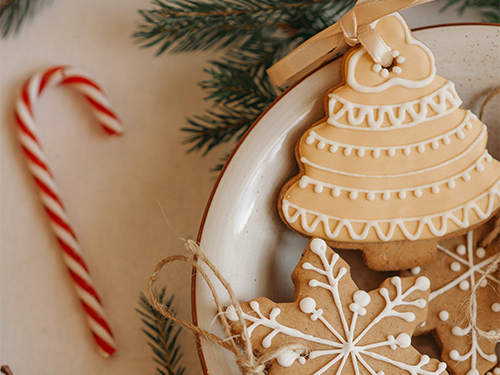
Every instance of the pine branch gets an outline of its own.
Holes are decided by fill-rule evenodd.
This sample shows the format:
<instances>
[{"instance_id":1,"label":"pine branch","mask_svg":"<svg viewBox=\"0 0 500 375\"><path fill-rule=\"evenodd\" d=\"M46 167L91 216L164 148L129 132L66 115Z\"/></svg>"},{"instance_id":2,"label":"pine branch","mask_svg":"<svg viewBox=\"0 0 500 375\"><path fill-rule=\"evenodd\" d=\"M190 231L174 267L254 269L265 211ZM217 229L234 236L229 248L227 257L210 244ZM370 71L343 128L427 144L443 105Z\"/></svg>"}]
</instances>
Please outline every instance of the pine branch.
<instances>
[{"instance_id":1,"label":"pine branch","mask_svg":"<svg viewBox=\"0 0 500 375\"><path fill-rule=\"evenodd\" d=\"M185 368L179 364L182 357L179 344L177 342L178 336L181 330L180 327L176 329L171 321L162 315L152 307L145 295L141 291L139 299L140 308L135 310L142 316L142 322L147 326L141 330L148 336L150 341L148 344L151 348L154 354L153 359L160 367L156 367L157 375L181 375L185 373ZM170 311L174 297L173 295L167 302L166 297L166 290L164 287L159 296L160 303L164 304Z\"/></svg>"},{"instance_id":2,"label":"pine branch","mask_svg":"<svg viewBox=\"0 0 500 375\"><path fill-rule=\"evenodd\" d=\"M332 0L311 0L307 1L295 0L284 1L276 0L213 0L209 2L197 0L179 1L155 0L153 10L139 10L143 22L138 26L139 30L132 35L145 47L158 46L157 55L169 50L174 53L199 50L222 49L244 41L257 34L270 35L288 32L287 19L299 12L311 12L315 13L336 1Z\"/></svg>"},{"instance_id":3,"label":"pine branch","mask_svg":"<svg viewBox=\"0 0 500 375\"><path fill-rule=\"evenodd\" d=\"M449 6L455 6L461 3L461 4L457 9L461 15L465 10L472 8L477 9L482 13L482 22L500 23L500 0L448 0L446 4L442 10L446 10Z\"/></svg>"},{"instance_id":4,"label":"pine branch","mask_svg":"<svg viewBox=\"0 0 500 375\"><path fill-rule=\"evenodd\" d=\"M14 32L14 33L18 32L21 27L27 20L31 18L44 6L47 1L45 0L0 0L0 28L2 37L5 37Z\"/></svg>"}]
</instances>

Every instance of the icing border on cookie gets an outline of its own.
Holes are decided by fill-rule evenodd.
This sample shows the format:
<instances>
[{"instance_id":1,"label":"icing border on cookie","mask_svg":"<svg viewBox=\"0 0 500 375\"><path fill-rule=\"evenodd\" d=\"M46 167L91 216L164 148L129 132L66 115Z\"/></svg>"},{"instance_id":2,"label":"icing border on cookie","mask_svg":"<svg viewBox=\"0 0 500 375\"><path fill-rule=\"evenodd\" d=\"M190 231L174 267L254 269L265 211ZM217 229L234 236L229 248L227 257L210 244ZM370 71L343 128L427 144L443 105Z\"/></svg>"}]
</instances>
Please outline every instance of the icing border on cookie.
<instances>
[{"instance_id":1,"label":"icing border on cookie","mask_svg":"<svg viewBox=\"0 0 500 375\"><path fill-rule=\"evenodd\" d=\"M386 189L382 190L370 189L363 189L353 188L330 184L310 177L304 174L299 181L299 187L303 189L309 185L314 185L314 193L321 194L325 188L331 189L331 195L335 198L339 197L342 191L349 192L349 198L353 200L357 198L359 194L365 194L368 200L373 200L379 195L385 201L389 200L392 196L396 196L400 199L405 199L407 193L411 193L418 198L422 196L422 190L430 189L433 194L438 194L441 190L440 186L443 185L452 190L456 185L455 181L461 178L466 182L470 181L470 174L474 169L482 173L485 169L483 163L493 161L492 157L485 151L474 163L465 170L451 177L428 184L408 187L397 189Z\"/></svg>"},{"instance_id":2,"label":"icing border on cookie","mask_svg":"<svg viewBox=\"0 0 500 375\"><path fill-rule=\"evenodd\" d=\"M426 225L433 236L440 237L446 234L448 229L448 221L452 222L461 229L469 227L469 215L471 211L474 211L481 221L490 217L494 210L494 206L495 198L500 199L500 179L493 186L473 200L464 204L441 213L419 217L376 220L369 220L349 219L336 217L305 209L292 203L285 198L282 201L282 211L287 222L292 224L299 219L302 230L312 235L320 223L323 224L323 231L327 238L334 239L338 237L344 227L348 232L350 238L354 241L361 241L366 239L373 230L381 241L392 241L396 230L399 229L403 236L407 239L413 241L419 240ZM484 211L479 208L477 202L486 197L488 198L488 203ZM412 232L405 227L405 222L418 223L416 229ZM364 224L360 232L357 232L353 226L354 223L359 224ZM453 213L460 210L463 214L463 220L461 220ZM384 232L380 224L388 224L389 229ZM433 221L437 219L438 222L442 223L441 228L437 228ZM311 224L308 224L308 217L315 217ZM289 212L290 207L296 211L292 216ZM329 221L333 221L334 229L332 230Z\"/></svg>"},{"instance_id":3,"label":"icing border on cookie","mask_svg":"<svg viewBox=\"0 0 500 375\"><path fill-rule=\"evenodd\" d=\"M355 75L355 71L357 63L361 56L368 53L364 47L362 47L352 55L349 61L347 69L347 84L355 90L362 93L378 93L394 86L400 86L412 89L421 88L430 84L436 75L435 60L433 54L427 46L413 37L407 25L402 16L398 13L394 13L390 16L398 18L404 30L405 36L405 42L410 45L415 45L423 49L426 53L428 55L430 67L430 72L428 76L420 80L413 80L397 77L393 77L383 83L373 87L363 85L357 82ZM375 26L378 21L371 24Z\"/></svg>"}]
</instances>

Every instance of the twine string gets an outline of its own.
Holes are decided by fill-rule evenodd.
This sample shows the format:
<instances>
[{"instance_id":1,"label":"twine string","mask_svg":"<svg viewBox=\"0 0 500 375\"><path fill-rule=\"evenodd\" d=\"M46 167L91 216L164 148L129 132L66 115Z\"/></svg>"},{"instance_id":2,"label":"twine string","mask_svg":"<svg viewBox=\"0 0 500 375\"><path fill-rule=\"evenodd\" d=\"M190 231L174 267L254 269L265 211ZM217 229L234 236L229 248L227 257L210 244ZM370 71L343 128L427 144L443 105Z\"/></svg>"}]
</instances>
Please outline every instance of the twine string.
<instances>
[{"instance_id":1,"label":"twine string","mask_svg":"<svg viewBox=\"0 0 500 375\"><path fill-rule=\"evenodd\" d=\"M465 307L466 321L468 321L474 331L480 336L492 341L500 341L500 328L494 329L496 330L485 331L480 328L477 323L477 295L479 287L485 282L487 282L487 278L493 275L494 272L498 270L500 263L500 215L497 215L495 220L493 229L483 240L479 242L478 246L485 248L492 246L497 248L498 253L494 256L493 260L484 271L483 275L477 281L471 290L464 303Z\"/></svg>"},{"instance_id":2,"label":"twine string","mask_svg":"<svg viewBox=\"0 0 500 375\"><path fill-rule=\"evenodd\" d=\"M217 344L236 355L236 362L243 375L264 375L268 364L285 352L290 351L306 354L308 350L304 345L288 345L260 356L255 355L249 332L244 320L243 312L231 286L201 249L197 243L191 240L187 240L184 245L190 256L176 255L165 258L156 264L150 276L148 283L148 292L152 306L166 318L182 326L200 337ZM196 269L205 281L211 292L226 337L222 338L195 325L175 316L170 309L160 302L158 295L155 290L155 285L158 280L160 272L169 264L177 261L186 262ZM219 295L209 275L205 270L203 265L207 266L224 288L229 296L242 328L241 339L231 334L231 326L224 312L224 306L221 302ZM239 343L243 344L243 351L240 347Z\"/></svg>"}]
</instances>

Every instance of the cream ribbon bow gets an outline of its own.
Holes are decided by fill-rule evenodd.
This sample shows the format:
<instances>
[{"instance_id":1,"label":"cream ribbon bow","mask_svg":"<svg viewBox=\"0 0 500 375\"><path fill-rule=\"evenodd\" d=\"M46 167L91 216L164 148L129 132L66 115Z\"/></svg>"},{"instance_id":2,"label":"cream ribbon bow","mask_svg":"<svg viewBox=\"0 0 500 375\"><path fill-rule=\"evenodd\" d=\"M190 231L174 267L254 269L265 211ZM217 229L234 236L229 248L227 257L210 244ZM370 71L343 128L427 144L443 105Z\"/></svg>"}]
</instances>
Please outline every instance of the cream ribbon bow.
<instances>
[{"instance_id":1,"label":"cream ribbon bow","mask_svg":"<svg viewBox=\"0 0 500 375\"><path fill-rule=\"evenodd\" d=\"M291 82L315 69L334 55L348 46L352 46L359 43L364 46L374 61L386 67L390 66L393 58L390 49L375 31L371 23L383 17L406 8L429 2L434 0L358 0L354 7L342 17L340 21L317 34L302 44L266 71L275 86L279 86Z\"/></svg>"}]
</instances>

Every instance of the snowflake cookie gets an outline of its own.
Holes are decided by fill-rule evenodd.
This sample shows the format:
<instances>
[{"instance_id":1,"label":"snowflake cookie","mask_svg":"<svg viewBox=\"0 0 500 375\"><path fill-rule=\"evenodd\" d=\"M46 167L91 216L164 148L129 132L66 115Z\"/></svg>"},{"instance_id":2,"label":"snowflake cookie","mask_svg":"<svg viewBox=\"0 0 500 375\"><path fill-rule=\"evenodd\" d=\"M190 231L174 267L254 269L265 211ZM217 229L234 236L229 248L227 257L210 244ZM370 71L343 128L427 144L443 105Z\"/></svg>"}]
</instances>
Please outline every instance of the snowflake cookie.
<instances>
[{"instance_id":1,"label":"snowflake cookie","mask_svg":"<svg viewBox=\"0 0 500 375\"><path fill-rule=\"evenodd\" d=\"M496 342L488 340L480 335L467 320L465 314L466 307L464 302L470 297L471 290L485 273L486 268L498 257L499 247L498 239L492 243L485 249L477 245L492 230L494 219L490 221L477 229L457 238L442 241L438 246L438 254L435 262L429 265L412 269L410 274L429 277L432 284L429 299L429 313L426 323L417 330L417 334L432 332L436 338L442 349L441 359L447 363L451 372L457 375L482 375L491 370L490 374L500 374L500 368L496 367L498 359L495 353ZM481 283L473 300L473 316L479 329L486 332L500 329L500 283L498 269L491 274Z\"/></svg>"},{"instance_id":2,"label":"snowflake cookie","mask_svg":"<svg viewBox=\"0 0 500 375\"><path fill-rule=\"evenodd\" d=\"M321 239L315 238L310 243L292 276L295 287L294 303L276 303L263 297L241 304L243 318L254 350L260 354L283 350L269 366L269 375L314 374L321 375L431 375L446 374L446 364L419 353L411 344L411 337L416 327L424 321L427 313L427 302L430 286L429 279L421 276L405 278L395 277L385 280L379 288L368 293L359 289L351 278L349 265L342 259ZM231 323L233 332L239 335L243 328L233 305L226 309L226 316ZM300 345L308 350L286 350L289 345Z\"/></svg>"}]
</instances>

